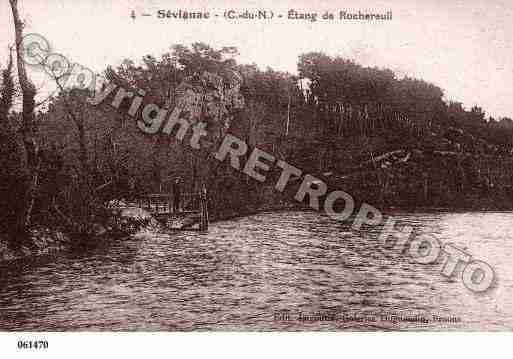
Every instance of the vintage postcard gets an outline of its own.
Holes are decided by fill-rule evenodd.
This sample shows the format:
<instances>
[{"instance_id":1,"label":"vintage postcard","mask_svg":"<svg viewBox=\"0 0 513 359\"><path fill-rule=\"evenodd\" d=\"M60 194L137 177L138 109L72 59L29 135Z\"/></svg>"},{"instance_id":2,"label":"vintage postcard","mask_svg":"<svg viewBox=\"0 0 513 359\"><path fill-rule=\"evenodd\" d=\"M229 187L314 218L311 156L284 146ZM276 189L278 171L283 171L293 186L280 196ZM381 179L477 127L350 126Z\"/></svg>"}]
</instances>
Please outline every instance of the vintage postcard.
<instances>
[{"instance_id":1,"label":"vintage postcard","mask_svg":"<svg viewBox=\"0 0 513 359\"><path fill-rule=\"evenodd\" d=\"M513 329L512 276L513 252L513 44L511 40L513 4L507 1L313 1L5 0L0 3L0 332L196 332L256 332L509 331ZM41 336L17 341L18 350L46 349L50 343Z\"/></svg>"}]
</instances>

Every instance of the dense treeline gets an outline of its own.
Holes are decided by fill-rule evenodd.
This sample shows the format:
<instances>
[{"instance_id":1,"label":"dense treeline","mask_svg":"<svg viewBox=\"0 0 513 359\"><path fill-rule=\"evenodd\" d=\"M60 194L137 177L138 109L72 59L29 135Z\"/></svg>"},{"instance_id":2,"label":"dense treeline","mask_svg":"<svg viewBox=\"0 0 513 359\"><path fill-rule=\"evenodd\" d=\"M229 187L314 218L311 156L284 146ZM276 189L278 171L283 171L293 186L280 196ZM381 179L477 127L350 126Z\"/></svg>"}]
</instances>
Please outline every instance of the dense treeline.
<instances>
[{"instance_id":1,"label":"dense treeline","mask_svg":"<svg viewBox=\"0 0 513 359\"><path fill-rule=\"evenodd\" d=\"M497 197L502 197L501 206L511 207L508 184L513 167L508 163L513 139L513 120L486 118L484 110L477 106L467 110L459 103L444 101L443 91L434 85L418 79L398 78L391 70L364 67L350 60L318 53L307 53L298 58L298 76L236 62L237 49L230 47L215 49L199 42L190 46L176 45L160 57L144 56L141 62L126 60L118 67L105 69L104 80L134 91L145 90L144 102L172 109L184 95L184 82L201 82L203 74L216 74L227 85L235 73L241 76L240 92L245 104L239 108L227 106L222 120L212 118L209 129L218 126L221 133L232 132L253 147L258 147L332 184L348 190L360 199L384 206L438 206L487 207ZM127 115L129 104L124 102L118 109L109 106L110 98L101 106L92 106L85 100L94 94L87 90L62 90L51 98L45 110L36 111L28 78L22 74L17 87L13 78L13 56L2 71L0 111L0 161L4 169L1 176L1 210L5 215L2 232L15 246L34 226L45 226L90 236L100 224L107 226L115 215L107 204L113 199L131 200L146 193L171 191L171 181L178 176L184 179L186 190L196 191L201 171L210 160L180 143L172 136L142 134L133 117ZM287 197L275 194L270 187L253 181L221 164L208 166L207 184L209 188L211 210L215 215L223 216L255 210L264 206L280 206ZM23 96L23 111L19 113L13 109L13 97ZM278 175L270 173L269 185Z\"/></svg>"},{"instance_id":2,"label":"dense treeline","mask_svg":"<svg viewBox=\"0 0 513 359\"><path fill-rule=\"evenodd\" d=\"M513 176L511 158L513 134L510 119L504 118L499 121L485 117L485 112L477 105L466 111L460 103L444 101L442 89L424 81L406 77L398 79L391 70L364 67L343 58L327 56L321 53L310 53L301 56L298 65L299 76L309 80L310 86L301 105L297 122L311 129L318 128L317 134L301 138L305 132L301 126L295 146L301 143L308 148L303 166L310 164L311 171L331 173L327 179L369 201L385 206L440 206L470 208L510 208ZM312 153L317 153L318 164L313 163Z\"/></svg>"}]
</instances>

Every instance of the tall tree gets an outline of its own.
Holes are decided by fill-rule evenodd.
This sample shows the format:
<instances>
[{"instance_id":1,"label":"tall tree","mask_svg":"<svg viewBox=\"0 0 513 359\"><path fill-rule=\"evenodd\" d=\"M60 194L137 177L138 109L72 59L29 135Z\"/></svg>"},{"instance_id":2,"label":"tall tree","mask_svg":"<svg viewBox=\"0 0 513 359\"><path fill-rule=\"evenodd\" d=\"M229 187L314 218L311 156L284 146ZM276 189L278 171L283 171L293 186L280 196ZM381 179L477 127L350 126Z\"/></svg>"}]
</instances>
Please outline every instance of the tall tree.
<instances>
[{"instance_id":1,"label":"tall tree","mask_svg":"<svg viewBox=\"0 0 513 359\"><path fill-rule=\"evenodd\" d=\"M28 179L26 183L26 192L22 199L23 213L18 220L18 235L25 238L31 222L31 217L39 179L39 172L40 162L38 159L38 147L36 142L35 105L36 88L28 77L23 58L23 51L22 42L24 25L20 17L17 5L17 0L10 0L15 29L16 55L16 61L18 73L18 78L21 89L23 99L22 104L22 121L20 131L25 151L28 174Z\"/></svg>"},{"instance_id":2,"label":"tall tree","mask_svg":"<svg viewBox=\"0 0 513 359\"><path fill-rule=\"evenodd\" d=\"M25 190L23 183L26 173L26 169L23 156L24 153L13 122L11 112L15 90L14 82L12 76L13 67L12 50L9 55L9 60L7 66L2 72L2 81L0 91L0 168L2 168L2 172L0 176L0 210L3 215L3 219L0 225L0 229L1 233L6 235L11 244L14 244L18 233L19 219L23 217L24 207L18 199L23 198Z\"/></svg>"}]
</instances>

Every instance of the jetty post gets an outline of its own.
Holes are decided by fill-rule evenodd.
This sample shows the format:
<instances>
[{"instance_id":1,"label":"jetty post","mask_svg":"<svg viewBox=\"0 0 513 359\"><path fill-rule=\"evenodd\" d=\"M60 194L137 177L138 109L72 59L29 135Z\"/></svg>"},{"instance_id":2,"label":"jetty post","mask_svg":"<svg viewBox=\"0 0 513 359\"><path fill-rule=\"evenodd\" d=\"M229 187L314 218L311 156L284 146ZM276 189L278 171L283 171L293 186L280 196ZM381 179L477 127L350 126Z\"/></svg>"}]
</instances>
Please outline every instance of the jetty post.
<instances>
[{"instance_id":1,"label":"jetty post","mask_svg":"<svg viewBox=\"0 0 513 359\"><path fill-rule=\"evenodd\" d=\"M208 207L207 192L206 187L203 183L200 194L200 223L199 227L200 231L208 231L209 222L208 213Z\"/></svg>"}]
</instances>

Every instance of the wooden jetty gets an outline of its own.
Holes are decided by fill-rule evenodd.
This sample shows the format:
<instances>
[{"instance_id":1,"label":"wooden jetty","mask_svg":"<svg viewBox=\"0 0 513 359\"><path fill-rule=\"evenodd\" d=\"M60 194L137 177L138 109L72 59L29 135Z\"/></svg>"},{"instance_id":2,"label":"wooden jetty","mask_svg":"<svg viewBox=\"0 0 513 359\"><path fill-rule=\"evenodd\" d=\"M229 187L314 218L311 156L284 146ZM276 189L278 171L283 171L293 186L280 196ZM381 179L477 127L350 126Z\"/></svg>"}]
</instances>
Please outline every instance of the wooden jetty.
<instances>
[{"instance_id":1,"label":"wooden jetty","mask_svg":"<svg viewBox=\"0 0 513 359\"><path fill-rule=\"evenodd\" d=\"M170 229L175 230L192 230L207 231L209 223L208 208L208 200L206 188L204 186L199 193L185 193L181 194L179 210L175 211L173 207L173 195L166 193L161 193L149 194L139 198L137 202L138 206L148 211L160 222Z\"/></svg>"}]
</instances>

